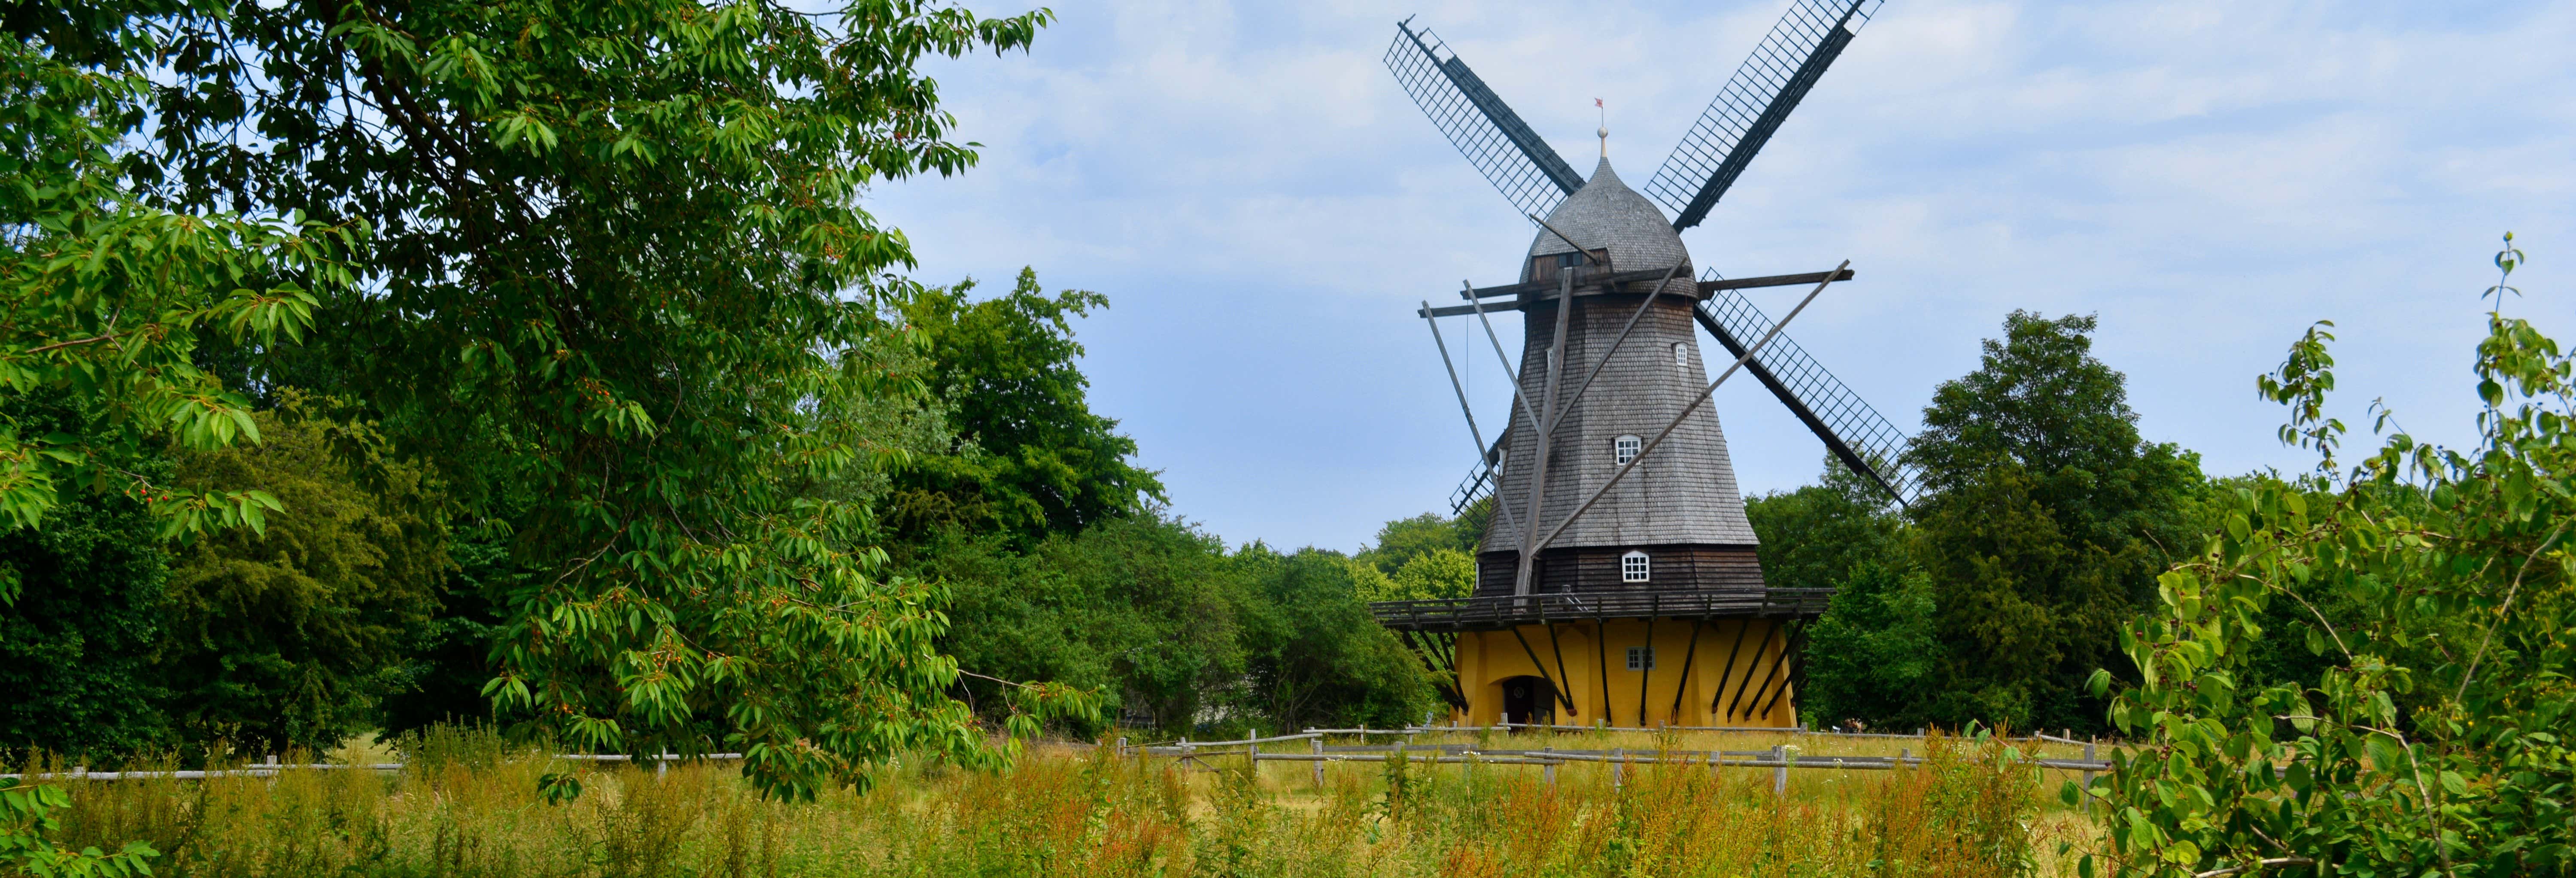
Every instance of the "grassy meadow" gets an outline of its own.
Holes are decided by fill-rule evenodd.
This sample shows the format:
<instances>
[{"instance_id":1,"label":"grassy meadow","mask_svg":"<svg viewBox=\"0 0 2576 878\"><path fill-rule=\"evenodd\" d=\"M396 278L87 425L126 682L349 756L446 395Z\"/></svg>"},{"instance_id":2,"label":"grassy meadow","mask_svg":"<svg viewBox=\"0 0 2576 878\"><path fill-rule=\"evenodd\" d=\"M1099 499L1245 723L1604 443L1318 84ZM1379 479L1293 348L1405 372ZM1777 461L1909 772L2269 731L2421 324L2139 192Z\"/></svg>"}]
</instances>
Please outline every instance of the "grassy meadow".
<instances>
[{"instance_id":1,"label":"grassy meadow","mask_svg":"<svg viewBox=\"0 0 2576 878\"><path fill-rule=\"evenodd\" d=\"M1163 758L1118 758L1105 749L1070 745L1039 746L1006 773L977 773L908 759L886 768L870 793L837 792L803 805L762 801L727 764L578 767L472 736L446 734L415 743L403 771L290 770L275 778L78 781L58 841L109 848L140 838L162 851L153 868L163 876L802 876L1097 875L1242 876L2013 875L2057 872L2060 843L2087 843L2090 824L2055 803L2056 777L1998 764L1999 745L1934 739L1925 766L1897 771L1795 770L1787 797L1773 796L1771 770L1632 766L1615 785L1607 765L1562 765L1552 787L1535 766L1332 763L1318 786L1309 763L1263 762L1255 773L1239 755L1196 770ZM1511 735L1489 747L1747 749L1802 743L1811 754L1923 753L1926 742L1746 734L1664 735ZM569 804L549 805L536 794L539 775L582 769L584 794ZM386 754L349 751L334 760L376 761Z\"/></svg>"}]
</instances>

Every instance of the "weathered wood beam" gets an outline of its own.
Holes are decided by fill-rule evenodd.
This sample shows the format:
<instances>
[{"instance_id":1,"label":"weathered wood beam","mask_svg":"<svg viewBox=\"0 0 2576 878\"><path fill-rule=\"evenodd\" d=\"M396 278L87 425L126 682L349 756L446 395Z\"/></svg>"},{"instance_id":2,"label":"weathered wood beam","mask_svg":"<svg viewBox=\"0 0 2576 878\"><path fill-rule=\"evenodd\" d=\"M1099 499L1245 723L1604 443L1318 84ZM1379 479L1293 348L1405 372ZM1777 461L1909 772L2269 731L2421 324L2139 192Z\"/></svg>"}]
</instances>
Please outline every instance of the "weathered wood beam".
<instances>
[{"instance_id":1,"label":"weathered wood beam","mask_svg":"<svg viewBox=\"0 0 2576 878\"><path fill-rule=\"evenodd\" d=\"M1722 289L1737 289L1799 285L1823 282L1829 278L1835 281L1852 280L1855 271L1845 268L1835 271L1716 280L1699 282L1696 287L1703 294Z\"/></svg>"},{"instance_id":2,"label":"weathered wood beam","mask_svg":"<svg viewBox=\"0 0 2576 878\"><path fill-rule=\"evenodd\" d=\"M1798 285L1822 282L1830 275L1834 281L1850 280L1856 275L1848 268L1837 271L1727 279L1698 282L1696 288L1702 296L1720 289L1740 289ZM1518 297L1526 293L1547 293L1554 284L1540 283L1516 284L1472 289L1473 298L1478 300L1506 296ZM1584 286L1600 284L1620 284L1651 279L1664 273L1656 270L1614 273L1596 281L1587 281ZM1470 306L1447 306L1417 312L1426 317L1445 317L1475 313L1477 309ZM1485 310L1520 310L1523 305L1517 302L1484 305Z\"/></svg>"}]
</instances>

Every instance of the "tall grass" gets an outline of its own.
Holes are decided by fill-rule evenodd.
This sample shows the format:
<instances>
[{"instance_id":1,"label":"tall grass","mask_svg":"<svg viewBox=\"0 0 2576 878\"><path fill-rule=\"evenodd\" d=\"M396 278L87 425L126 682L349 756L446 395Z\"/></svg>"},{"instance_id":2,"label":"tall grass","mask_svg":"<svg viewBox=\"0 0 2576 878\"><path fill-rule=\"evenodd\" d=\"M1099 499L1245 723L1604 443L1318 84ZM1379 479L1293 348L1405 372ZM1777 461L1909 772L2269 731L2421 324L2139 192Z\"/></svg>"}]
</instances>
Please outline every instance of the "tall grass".
<instances>
[{"instance_id":1,"label":"tall grass","mask_svg":"<svg viewBox=\"0 0 2576 878\"><path fill-rule=\"evenodd\" d=\"M2054 835L2074 831L2072 817L2044 814L2033 773L1998 762L1995 746L1936 741L1924 767L1890 772L1803 772L1787 797L1774 796L1768 769L1629 766L1615 785L1607 766L1562 766L1553 786L1533 767L1436 765L1420 761L1331 765L1319 786L1305 764L1216 759L1208 771L1074 747L1041 748L1008 773L977 773L910 759L886 769L875 792L793 805L760 800L724 765L577 767L474 734L449 731L408 742L404 772L289 771L276 778L76 782L60 842L109 848L135 838L164 851L154 870L165 876L1007 876L1236 876L2027 875L2043 869ZM536 793L541 773L583 769L585 794L567 805L547 805Z\"/></svg>"}]
</instances>

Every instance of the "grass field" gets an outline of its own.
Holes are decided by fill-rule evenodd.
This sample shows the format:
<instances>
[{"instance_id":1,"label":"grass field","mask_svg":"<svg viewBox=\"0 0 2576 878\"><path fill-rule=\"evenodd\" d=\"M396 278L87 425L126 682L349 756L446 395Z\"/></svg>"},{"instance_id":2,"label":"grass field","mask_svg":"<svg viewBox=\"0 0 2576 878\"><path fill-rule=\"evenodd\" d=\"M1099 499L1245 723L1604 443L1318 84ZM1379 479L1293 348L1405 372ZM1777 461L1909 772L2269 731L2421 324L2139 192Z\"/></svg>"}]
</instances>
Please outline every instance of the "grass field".
<instances>
[{"instance_id":1,"label":"grass field","mask_svg":"<svg viewBox=\"0 0 2576 878\"><path fill-rule=\"evenodd\" d=\"M675 766L659 777L648 766L591 765L577 802L549 806L536 795L538 775L574 766L472 735L448 734L414 748L403 771L290 771L272 778L76 782L62 841L105 848L142 838L163 852L154 871L167 876L825 876L1075 875L1266 876L2012 875L2056 872L2059 844L2090 839L2089 823L2053 803L2058 777L2000 763L2000 746L1934 739L1924 767L1895 771L1794 771L1787 797L1773 795L1771 770L1631 766L1615 788L1606 765L1563 765L1551 787L1537 767L1351 763L1329 765L1319 787L1309 764L1212 759L1208 771L1067 744L1037 748L1007 773L975 773L910 759L884 769L872 794L837 793L805 805L761 801L725 763ZM1495 747L1757 749L1790 742L1817 754L1872 755L1905 747L1924 755L1927 742L1740 734L1659 736L1510 736ZM342 753L348 761L379 761L381 754Z\"/></svg>"}]
</instances>

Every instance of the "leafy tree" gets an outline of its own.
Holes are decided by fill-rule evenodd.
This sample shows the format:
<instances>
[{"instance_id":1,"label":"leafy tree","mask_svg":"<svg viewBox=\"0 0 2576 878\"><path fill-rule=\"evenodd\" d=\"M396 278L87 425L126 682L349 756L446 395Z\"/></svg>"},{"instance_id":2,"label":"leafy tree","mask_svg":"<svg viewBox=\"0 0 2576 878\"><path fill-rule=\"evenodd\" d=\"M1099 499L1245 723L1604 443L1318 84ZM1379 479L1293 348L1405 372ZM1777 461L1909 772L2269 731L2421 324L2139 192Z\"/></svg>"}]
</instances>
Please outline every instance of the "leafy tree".
<instances>
[{"instance_id":1,"label":"leafy tree","mask_svg":"<svg viewBox=\"0 0 2576 878\"><path fill-rule=\"evenodd\" d=\"M321 416L315 404L290 393L283 409L254 416L266 440L262 446L185 454L178 463L178 483L216 491L263 484L287 505L259 532L237 529L199 539L176 556L163 599L168 614L157 650L177 733L192 745L222 740L250 752L274 753L292 746L322 751L379 722L378 701L406 686L406 652L421 638L451 564L420 465L383 458L379 438L365 423L335 423ZM345 462L334 448L353 449L359 459Z\"/></svg>"},{"instance_id":2,"label":"leafy tree","mask_svg":"<svg viewBox=\"0 0 2576 878\"><path fill-rule=\"evenodd\" d=\"M1918 723L1925 691L1936 686L1945 654L1935 628L1935 602L1929 577L1920 571L1863 561L1848 569L1825 614L1812 624L1805 647L1806 665L1797 694L1801 713L1825 726L1854 719L1885 727Z\"/></svg>"},{"instance_id":3,"label":"leafy tree","mask_svg":"<svg viewBox=\"0 0 2576 878\"><path fill-rule=\"evenodd\" d=\"M869 182L969 167L974 152L951 141L922 57L1026 47L1049 13L985 19L952 7L868 0L819 16L756 0L712 6L675 0L618 0L576 8L539 0L435 0L400 4L195 4L62 18L62 32L105 46L165 32L149 152L124 157L166 207L308 217L350 231L350 284L306 283L325 371L469 510L495 513L514 496L511 555L538 573L507 590L491 695L572 746L603 750L743 750L746 772L772 794L806 798L827 785L865 783L867 766L905 748L940 752L975 766L1001 758L947 693L956 667L933 650L942 630L937 586L883 578L866 508L800 491L883 455L844 415L863 400L910 389L849 353L892 331L877 310L912 291L885 273L911 259L902 236L856 207ZM290 326L293 294L261 280L241 324ZM280 261L290 269L242 273L324 276L322 257ZM1066 702L1044 689L1021 690L1032 709Z\"/></svg>"},{"instance_id":4,"label":"leafy tree","mask_svg":"<svg viewBox=\"0 0 2576 878\"><path fill-rule=\"evenodd\" d=\"M1478 571L1475 559L1466 552L1446 548L1432 550L1415 556L1398 569L1391 579L1397 590L1409 599L1453 599L1468 597L1475 587Z\"/></svg>"},{"instance_id":5,"label":"leafy tree","mask_svg":"<svg viewBox=\"0 0 2576 878\"><path fill-rule=\"evenodd\" d=\"M917 461L899 476L893 503L906 523L958 523L1006 528L1028 543L1048 533L1073 533L1097 521L1132 514L1165 497L1156 474L1134 466L1135 441L1114 431L1118 422L1090 411L1087 400L1088 381L1075 362L1084 350L1074 339L1070 321L1108 303L1100 293L1070 290L1046 297L1031 270L1023 269L1009 295L973 301L974 281L921 291L900 304L901 317L923 340L930 362L926 378L955 432L955 447Z\"/></svg>"},{"instance_id":6,"label":"leafy tree","mask_svg":"<svg viewBox=\"0 0 2576 878\"><path fill-rule=\"evenodd\" d=\"M1323 725L1346 727L1361 722L1389 728L1420 720L1434 702L1431 688L1413 654L1368 612L1351 576L1355 566L1337 553L1311 548L1283 555L1257 543L1237 552L1229 561L1248 586L1247 612L1241 613L1247 682L1243 706L1278 730ZM1414 570L1437 557L1466 558L1452 548L1417 557L1405 570Z\"/></svg>"},{"instance_id":7,"label":"leafy tree","mask_svg":"<svg viewBox=\"0 0 2576 878\"><path fill-rule=\"evenodd\" d=\"M2397 431L2349 471L2334 458L2346 430L2321 412L2334 381L2327 323L2312 327L2259 389L2291 410L2282 438L2321 453L2318 471L2298 480L2259 476L2229 494L2223 525L2196 545L2197 555L2160 577L2156 611L2129 624L2122 644L2139 677L2112 701L2111 718L2143 746L2115 753L2116 769L2068 796L2108 800L2107 851L2082 866L2133 875L2245 874L2284 867L2316 875L2564 875L2576 870L2576 820L2567 794L2576 787L2576 556L2568 550L2576 508L2576 360L2527 322L2491 311L2473 363L2482 403L2474 449L2450 450ZM2327 665L2312 679L2254 683L2258 645L2273 638L2299 644ZM2311 597L2347 596L2341 621ZM2290 604L2289 624L2263 625L2269 608ZM2508 274L2521 259L2508 240L2496 263ZM2105 692L2114 679L2106 670L2093 680Z\"/></svg>"},{"instance_id":8,"label":"leafy tree","mask_svg":"<svg viewBox=\"0 0 2576 878\"><path fill-rule=\"evenodd\" d=\"M1478 574L1475 559L1466 553L1452 548L1434 548L1411 557L1391 576L1379 572L1377 566L1358 559L1350 559L1348 574L1353 581L1355 592L1363 601L1427 600L1464 598L1472 594Z\"/></svg>"},{"instance_id":9,"label":"leafy tree","mask_svg":"<svg viewBox=\"0 0 2576 878\"><path fill-rule=\"evenodd\" d=\"M1947 646L1941 691L1922 708L1928 719L1955 726L1973 720L2016 727L2100 727L2099 704L2084 695L2085 677L2112 653L2118 625L2147 601L2154 575L2185 543L2200 479L2196 458L2169 444L2142 441L2125 400L2124 377L2091 355L2089 334L2098 326L2090 316L2049 319L2018 310L2006 319L2004 338L1986 341L1980 368L1939 386L1908 454L1929 491L1913 510L1920 563L1931 578L1940 640Z\"/></svg>"},{"instance_id":10,"label":"leafy tree","mask_svg":"<svg viewBox=\"0 0 2576 878\"><path fill-rule=\"evenodd\" d=\"M141 134L155 84L145 75L172 51L162 30L138 18L146 14L220 14L221 4L68 4L29 2L10 7L0 48L0 170L12 183L0 192L0 297L0 394L66 394L43 419L70 429L40 430L13 417L0 417L0 525L33 528L77 491L122 494L146 505L165 536L258 521L277 501L255 489L207 495L153 480L153 461L170 442L205 450L258 439L248 401L199 368L192 357L201 332L259 346L297 341L310 322L316 294L347 288L346 250L365 223L312 224L291 213L177 212L153 205L130 188L117 145ZM15 586L0 578L0 598Z\"/></svg>"},{"instance_id":11,"label":"leafy tree","mask_svg":"<svg viewBox=\"0 0 2576 878\"><path fill-rule=\"evenodd\" d=\"M506 516L466 518L450 523L445 551L454 565L437 589L435 614L416 629L416 638L406 646L401 685L383 697L377 709L379 740L390 740L437 723L464 725L523 718L498 713L482 690L497 670L492 654L495 643L508 624L504 608L495 598L528 586L536 572L512 557Z\"/></svg>"},{"instance_id":12,"label":"leafy tree","mask_svg":"<svg viewBox=\"0 0 2576 878\"><path fill-rule=\"evenodd\" d=\"M1921 723L1920 703L1942 662L1942 645L1932 631L1934 603L1929 582L1910 554L1906 523L1880 489L1828 457L1818 484L1748 499L1745 510L1762 543L1761 555L1766 583L1776 588L1837 588L1830 606L1809 631L1799 696L1801 712L1825 725L1855 719L1878 725Z\"/></svg>"},{"instance_id":13,"label":"leafy tree","mask_svg":"<svg viewBox=\"0 0 2576 878\"><path fill-rule=\"evenodd\" d=\"M22 586L12 601L0 602L0 747L22 757L35 750L107 760L173 743L151 654L162 630L162 594L169 567L155 520L140 501L120 494L74 492L52 507L39 526L0 530L0 560ZM46 432L75 432L97 422L72 413L57 394L48 405L42 394L0 403L15 422ZM169 482L168 462L147 458L125 464L157 485Z\"/></svg>"},{"instance_id":14,"label":"leafy tree","mask_svg":"<svg viewBox=\"0 0 2576 878\"><path fill-rule=\"evenodd\" d=\"M1826 459L1818 484L1752 497L1745 503L1747 515L1761 542L1760 556L1766 583L1779 588L1832 588L1844 581L1859 564L1901 569L1911 566L1904 534L1905 522L1879 488L1852 473L1837 460Z\"/></svg>"},{"instance_id":15,"label":"leafy tree","mask_svg":"<svg viewBox=\"0 0 2576 878\"><path fill-rule=\"evenodd\" d=\"M1394 576L1416 557L1435 551L1448 550L1472 556L1478 550L1485 524L1492 511L1492 501L1489 497L1479 500L1454 520L1432 512L1387 522L1377 534L1373 543L1358 553L1355 559L1370 564L1387 576Z\"/></svg>"},{"instance_id":16,"label":"leafy tree","mask_svg":"<svg viewBox=\"0 0 2576 878\"><path fill-rule=\"evenodd\" d=\"M947 613L954 622L940 645L966 667L988 677L1057 681L1070 687L1107 690L1133 723L1184 730L1240 680L1245 663L1237 624L1244 600L1241 578L1227 565L1223 543L1177 520L1156 515L1104 520L1076 534L1051 535L1024 554L1011 548L1008 534L948 532L920 553L923 563L909 573L947 584L955 596ZM978 679L967 686L980 704L1000 706L1003 692ZM1097 728L1076 723L1076 732L1089 733Z\"/></svg>"}]
</instances>

